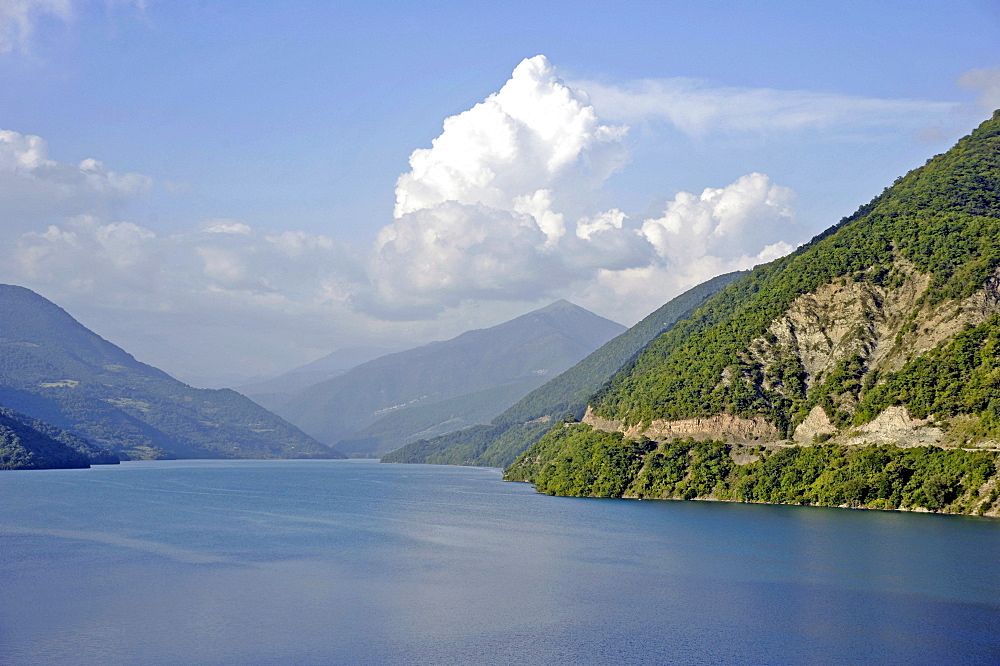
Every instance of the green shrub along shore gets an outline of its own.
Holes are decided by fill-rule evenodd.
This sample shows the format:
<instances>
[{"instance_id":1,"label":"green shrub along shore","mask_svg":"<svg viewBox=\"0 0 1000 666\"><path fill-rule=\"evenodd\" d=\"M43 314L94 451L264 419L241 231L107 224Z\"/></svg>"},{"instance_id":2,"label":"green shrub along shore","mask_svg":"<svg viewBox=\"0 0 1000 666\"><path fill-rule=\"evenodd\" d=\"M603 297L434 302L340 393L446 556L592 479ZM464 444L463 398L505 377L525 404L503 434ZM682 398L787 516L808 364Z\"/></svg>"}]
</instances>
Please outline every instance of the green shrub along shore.
<instances>
[{"instance_id":1,"label":"green shrub along shore","mask_svg":"<svg viewBox=\"0 0 1000 666\"><path fill-rule=\"evenodd\" d=\"M810 446L759 446L687 439L664 442L625 439L621 432L600 432L585 424L568 423L549 432L505 471L505 480L532 482L541 493L564 496L693 499L918 511L997 516L1000 493L997 451L950 449L928 446L902 448L891 445L853 446L822 444Z\"/></svg>"}]
</instances>

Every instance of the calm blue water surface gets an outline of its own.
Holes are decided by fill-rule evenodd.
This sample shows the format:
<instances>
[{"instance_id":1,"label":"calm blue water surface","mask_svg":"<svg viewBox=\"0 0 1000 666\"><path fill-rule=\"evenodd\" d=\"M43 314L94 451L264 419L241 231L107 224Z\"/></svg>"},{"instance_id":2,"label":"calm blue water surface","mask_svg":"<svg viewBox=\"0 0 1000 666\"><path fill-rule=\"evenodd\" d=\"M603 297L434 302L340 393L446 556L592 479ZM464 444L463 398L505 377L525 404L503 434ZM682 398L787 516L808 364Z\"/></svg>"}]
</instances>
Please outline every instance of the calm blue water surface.
<instances>
[{"instance_id":1,"label":"calm blue water surface","mask_svg":"<svg viewBox=\"0 0 1000 666\"><path fill-rule=\"evenodd\" d=\"M140 462L82 470L0 473L0 664L266 664L270 663L337 664L622 664L803 663L1000 664L1000 520L868 511L713 503L567 499L537 495L529 485L501 483L499 470L380 464L370 461L180 461Z\"/></svg>"}]
</instances>

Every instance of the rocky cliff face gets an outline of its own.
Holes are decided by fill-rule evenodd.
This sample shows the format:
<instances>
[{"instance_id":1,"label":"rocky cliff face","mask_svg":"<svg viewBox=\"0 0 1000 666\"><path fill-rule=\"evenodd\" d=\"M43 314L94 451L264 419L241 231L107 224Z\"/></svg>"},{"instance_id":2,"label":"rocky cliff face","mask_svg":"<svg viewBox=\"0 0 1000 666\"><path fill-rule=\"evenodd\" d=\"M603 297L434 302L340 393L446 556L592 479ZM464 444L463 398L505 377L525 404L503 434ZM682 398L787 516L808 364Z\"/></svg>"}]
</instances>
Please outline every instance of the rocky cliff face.
<instances>
[{"instance_id":1,"label":"rocky cliff face","mask_svg":"<svg viewBox=\"0 0 1000 666\"><path fill-rule=\"evenodd\" d=\"M965 298L929 305L925 299L931 276L919 272L907 259L899 257L887 285L843 277L795 299L785 313L769 326L767 334L753 339L741 356L745 367L760 372L745 372L741 380L752 384L758 376L757 388L785 394L786 388L777 381L775 367L791 359L800 364L806 391L818 386L841 365L854 358L863 370L857 384L859 388L885 374L900 370L903 364L950 339L968 327L982 324L1000 311L1000 268L975 293ZM746 418L723 413L708 417L668 421L661 419L630 425L617 420L601 418L590 407L582 421L603 432L621 431L629 438L646 437L660 442L676 438L715 439L741 443L771 443L790 440L803 445L830 440L842 444L891 443L906 446L949 443L948 431L931 418L913 419L903 405L890 406L868 423L848 428L836 426L823 406L817 404L795 417L790 439L764 418ZM859 391L844 391L831 397L840 415L853 416L859 401ZM720 385L735 380L729 367L718 378ZM997 442L979 441L978 446L995 447Z\"/></svg>"},{"instance_id":2,"label":"rocky cliff face","mask_svg":"<svg viewBox=\"0 0 1000 666\"><path fill-rule=\"evenodd\" d=\"M621 421L609 420L595 415L589 407L582 422L602 431L610 432L621 431L627 437L633 439L644 437L654 440L663 441L682 438L726 440L741 443L770 443L781 439L775 426L762 418L749 419L727 414L720 414L709 417L670 421L659 419L647 424L624 426Z\"/></svg>"},{"instance_id":3,"label":"rocky cliff face","mask_svg":"<svg viewBox=\"0 0 1000 666\"><path fill-rule=\"evenodd\" d=\"M809 388L840 363L852 356L861 355L869 371L891 372L899 370L906 361L923 353L949 339L968 326L978 326L1000 310L1000 271L996 272L981 289L965 299L949 300L934 306L927 305L924 298L930 281L929 275L919 273L908 261L899 256L896 263L898 285L884 286L843 278L797 298L785 314L769 327L770 335L756 338L750 345L745 356L767 369L779 358L789 355L797 357L804 368L806 384Z\"/></svg>"}]
</instances>

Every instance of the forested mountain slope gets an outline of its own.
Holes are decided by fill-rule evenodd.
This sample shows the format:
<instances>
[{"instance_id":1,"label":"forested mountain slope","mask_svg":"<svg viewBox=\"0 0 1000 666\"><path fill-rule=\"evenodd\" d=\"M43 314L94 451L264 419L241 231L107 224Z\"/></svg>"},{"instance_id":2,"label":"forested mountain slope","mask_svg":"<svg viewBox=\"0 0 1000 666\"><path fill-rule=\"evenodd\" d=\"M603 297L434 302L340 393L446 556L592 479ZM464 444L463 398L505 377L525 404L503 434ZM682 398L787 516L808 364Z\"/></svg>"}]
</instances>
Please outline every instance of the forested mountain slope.
<instances>
[{"instance_id":1,"label":"forested mountain slope","mask_svg":"<svg viewBox=\"0 0 1000 666\"><path fill-rule=\"evenodd\" d=\"M726 443L732 456L766 460L780 443L825 443L833 449L867 444L926 445L996 448L1000 435L1000 116L999 112L953 148L903 177L873 201L792 254L753 271L718 294L687 319L659 337L592 397L583 425L572 428L573 436L552 432L510 469L510 478L533 480L544 477L547 464L563 468L557 476L582 474L580 451L609 442L600 432L623 435L622 442L654 440L625 456L634 468L618 491L623 492L665 459L667 443L685 437ZM959 464L946 464L931 475L950 488L938 508L995 512L994 467L987 474L958 473ZM901 491L920 474L888 453L882 462L903 465L911 476L896 478L898 503L932 508ZM679 458L688 477L695 454L691 449ZM679 487L669 482L652 495L675 496ZM803 502L822 503L820 494L802 491ZM751 454L731 448L762 446L765 451ZM993 462L995 453L967 452ZM693 496L711 495L713 488L698 488ZM595 492L584 484L572 494ZM719 494L733 497L720 480ZM807 454L780 453L784 460ZM825 469L811 461L819 476Z\"/></svg>"},{"instance_id":2,"label":"forested mountain slope","mask_svg":"<svg viewBox=\"0 0 1000 666\"><path fill-rule=\"evenodd\" d=\"M65 432L36 422L41 428L34 427L30 418L8 409L0 408L0 470L53 469L66 469L89 468L91 461L84 449L91 447L88 443ZM69 441L83 446L72 446ZM119 462L115 456L114 462Z\"/></svg>"},{"instance_id":3,"label":"forested mountain slope","mask_svg":"<svg viewBox=\"0 0 1000 666\"><path fill-rule=\"evenodd\" d=\"M70 432L8 408L0 407L0 415L8 421L14 421L52 439L74 451L84 456L89 464L119 464L120 457L108 449L97 446L85 439Z\"/></svg>"},{"instance_id":4,"label":"forested mountain slope","mask_svg":"<svg viewBox=\"0 0 1000 666\"><path fill-rule=\"evenodd\" d=\"M471 410L481 406L473 395L484 391L499 389L494 411L485 418L491 418L520 397L571 366L622 331L624 327L565 301L559 301L548 306L487 329L469 331L452 339L381 357L356 367L346 373L306 389L275 411L322 441L332 443L351 437L354 454L381 452L380 447L398 448L407 440L390 441L383 433L392 432L398 423L389 423L382 433L352 435L391 415L452 399L468 397ZM466 417L460 403L456 412L439 413L442 422ZM406 435L419 432L432 426L418 417ZM467 423L456 422L455 429ZM367 443L358 440L367 437Z\"/></svg>"},{"instance_id":5,"label":"forested mountain slope","mask_svg":"<svg viewBox=\"0 0 1000 666\"><path fill-rule=\"evenodd\" d=\"M0 376L0 404L83 437L126 458L194 457L228 458L337 457L335 453L250 400L230 390L195 389L138 360L81 325L61 308L26 288L0 284Z\"/></svg>"},{"instance_id":6,"label":"forested mountain slope","mask_svg":"<svg viewBox=\"0 0 1000 666\"><path fill-rule=\"evenodd\" d=\"M567 415L582 418L588 397L653 339L718 291L745 273L736 272L717 277L693 288L673 299L563 373L533 391L497 416L490 425L483 425L454 432L436 438L414 442L384 457L383 462L449 464L505 467L551 427L551 423Z\"/></svg>"}]
</instances>

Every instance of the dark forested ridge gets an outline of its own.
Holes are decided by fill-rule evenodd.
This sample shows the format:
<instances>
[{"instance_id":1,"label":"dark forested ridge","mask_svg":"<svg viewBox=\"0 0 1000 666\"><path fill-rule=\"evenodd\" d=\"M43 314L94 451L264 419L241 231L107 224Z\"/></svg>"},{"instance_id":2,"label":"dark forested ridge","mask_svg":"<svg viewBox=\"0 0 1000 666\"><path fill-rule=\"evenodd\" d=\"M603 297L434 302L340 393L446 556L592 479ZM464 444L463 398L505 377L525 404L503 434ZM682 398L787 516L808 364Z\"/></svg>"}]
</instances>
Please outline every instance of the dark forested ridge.
<instances>
[{"instance_id":1,"label":"dark forested ridge","mask_svg":"<svg viewBox=\"0 0 1000 666\"><path fill-rule=\"evenodd\" d=\"M68 469L89 468L91 463L89 452L94 448L86 442L66 432L41 423L12 410L0 408L0 470L39 469ZM109 451L97 456L103 462L112 462ZM113 462L119 462L115 456Z\"/></svg>"},{"instance_id":2,"label":"dark forested ridge","mask_svg":"<svg viewBox=\"0 0 1000 666\"><path fill-rule=\"evenodd\" d=\"M91 465L86 455L4 413L0 413L0 470L35 469L62 469L87 468Z\"/></svg>"},{"instance_id":3,"label":"dark forested ridge","mask_svg":"<svg viewBox=\"0 0 1000 666\"><path fill-rule=\"evenodd\" d=\"M209 457L224 458L341 457L286 422L234 391L195 389L138 360L81 325L62 309L27 288L0 284L0 309L5 315L0 321L0 404L78 435L125 458Z\"/></svg>"},{"instance_id":4,"label":"dark forested ridge","mask_svg":"<svg viewBox=\"0 0 1000 666\"><path fill-rule=\"evenodd\" d=\"M1000 180L1000 110L952 149L902 177L873 201L788 256L761 267L722 290L684 320L655 339L591 398L584 425L558 425L508 469L508 478L533 481L542 492L579 495L725 499L997 514L997 450L1000 446Z\"/></svg>"},{"instance_id":5,"label":"dark forested ridge","mask_svg":"<svg viewBox=\"0 0 1000 666\"><path fill-rule=\"evenodd\" d=\"M597 389L653 339L701 304L709 297L746 273L736 272L716 277L691 289L662 306L629 329L603 345L574 366L528 394L497 416L490 425L480 425L433 438L417 441L383 457L383 462L449 464L505 467L547 431L553 421L567 415L579 418L583 415L587 400Z\"/></svg>"},{"instance_id":6,"label":"dark forested ridge","mask_svg":"<svg viewBox=\"0 0 1000 666\"><path fill-rule=\"evenodd\" d=\"M81 437L70 432L11 409L0 407L0 414L10 420L15 421L64 445L76 452L85 456L89 464L118 464L120 460L119 456L110 450L96 445Z\"/></svg>"},{"instance_id":7,"label":"dark forested ridge","mask_svg":"<svg viewBox=\"0 0 1000 666\"><path fill-rule=\"evenodd\" d=\"M625 329L624 327L566 301L559 301L491 328L469 331L452 339L384 356L360 365L343 374L306 389L276 408L277 412L322 441L335 444L343 440L352 454L374 454L397 448L422 431L435 427L457 429L483 415L482 404L475 395L495 388L496 410L485 415L485 421L543 382L565 370ZM451 399L446 409L424 408ZM436 424L430 422L438 416L441 420Z\"/></svg>"}]
</instances>

